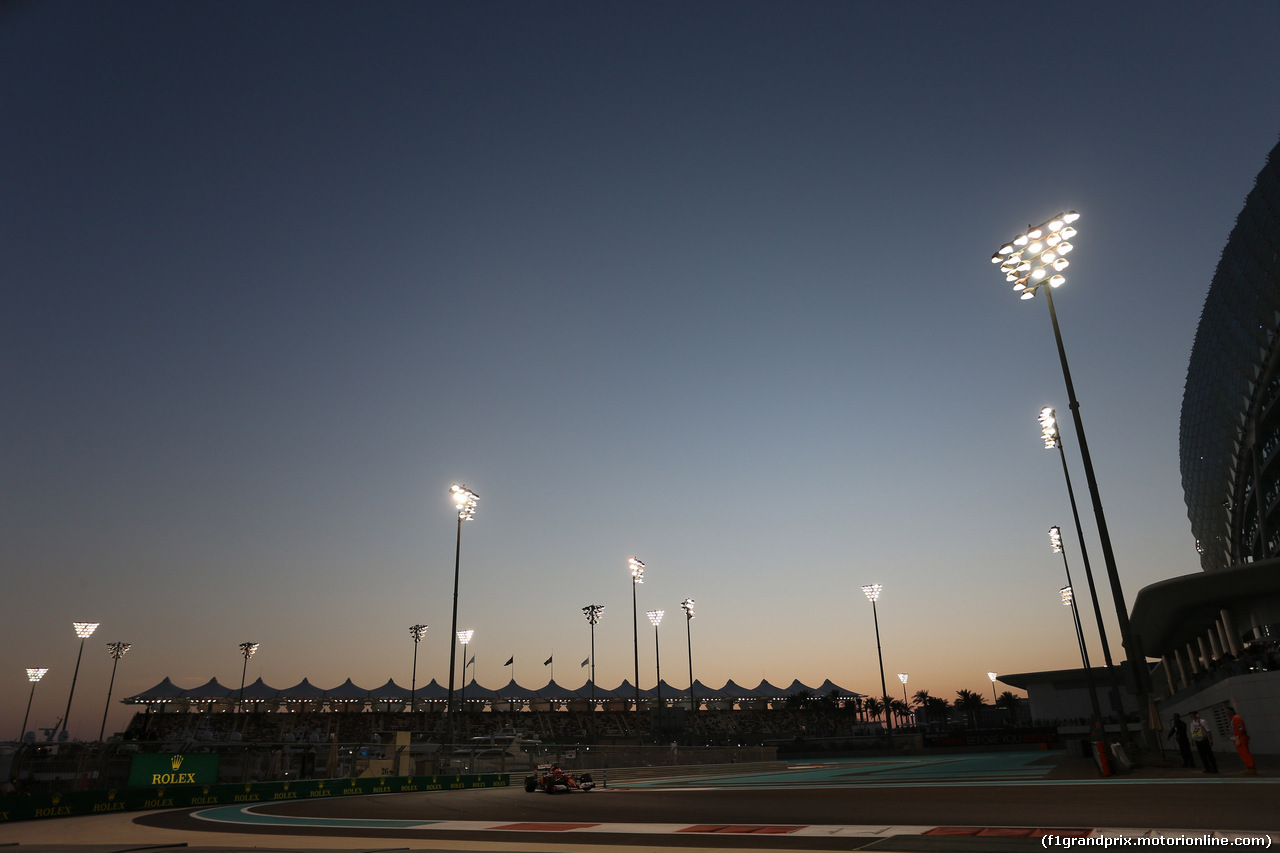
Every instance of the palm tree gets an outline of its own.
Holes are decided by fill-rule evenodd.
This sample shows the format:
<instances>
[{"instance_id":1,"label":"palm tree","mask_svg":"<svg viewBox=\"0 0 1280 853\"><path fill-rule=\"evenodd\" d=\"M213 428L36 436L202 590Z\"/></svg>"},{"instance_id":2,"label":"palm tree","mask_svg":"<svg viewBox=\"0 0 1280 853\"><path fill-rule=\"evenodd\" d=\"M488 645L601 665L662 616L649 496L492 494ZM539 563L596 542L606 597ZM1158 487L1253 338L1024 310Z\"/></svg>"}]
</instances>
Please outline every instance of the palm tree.
<instances>
[{"instance_id":1,"label":"palm tree","mask_svg":"<svg viewBox=\"0 0 1280 853\"><path fill-rule=\"evenodd\" d=\"M1016 713L1021 701L1019 697L1014 694L1010 691L1003 691L996 701L996 706L1007 710L1009 714L1009 719L1011 723L1016 722Z\"/></svg>"},{"instance_id":2,"label":"palm tree","mask_svg":"<svg viewBox=\"0 0 1280 853\"><path fill-rule=\"evenodd\" d=\"M981 693L962 689L957 692L957 697L954 702L954 706L965 711L970 727L976 728L976 719L977 711L986 705Z\"/></svg>"},{"instance_id":3,"label":"palm tree","mask_svg":"<svg viewBox=\"0 0 1280 853\"><path fill-rule=\"evenodd\" d=\"M884 706L881 700L871 696L868 696L863 699L862 703L867 719L872 720L879 718L884 709Z\"/></svg>"},{"instance_id":4,"label":"palm tree","mask_svg":"<svg viewBox=\"0 0 1280 853\"><path fill-rule=\"evenodd\" d=\"M910 713L910 707L902 700L894 699L889 702L889 708L892 713L897 716L898 721L897 725L901 727L906 724L909 719Z\"/></svg>"},{"instance_id":5,"label":"palm tree","mask_svg":"<svg viewBox=\"0 0 1280 853\"><path fill-rule=\"evenodd\" d=\"M944 698L929 696L924 701L923 709L926 719L932 718L941 723L947 722L949 704Z\"/></svg>"}]
</instances>

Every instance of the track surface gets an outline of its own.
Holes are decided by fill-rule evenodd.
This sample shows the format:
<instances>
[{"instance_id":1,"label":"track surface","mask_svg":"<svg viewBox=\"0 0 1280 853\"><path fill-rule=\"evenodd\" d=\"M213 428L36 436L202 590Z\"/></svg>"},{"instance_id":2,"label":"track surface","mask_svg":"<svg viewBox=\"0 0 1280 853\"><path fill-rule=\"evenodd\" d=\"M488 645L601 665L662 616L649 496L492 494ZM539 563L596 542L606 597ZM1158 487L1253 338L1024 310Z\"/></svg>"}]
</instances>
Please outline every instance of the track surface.
<instances>
[{"instance_id":1,"label":"track surface","mask_svg":"<svg viewBox=\"0 0 1280 853\"><path fill-rule=\"evenodd\" d=\"M933 756L901 756L817 762L613 771L604 790L569 794L525 793L517 775L510 788L385 795L34 821L0 827L0 843L13 842L38 853L97 853L179 844L207 853L256 850L385 849L498 850L520 853L611 848L619 851L662 850L960 850L1004 851L1041 849L1042 836L1212 834L1280 838L1279 778L1264 768L1280 765L1280 759L1265 762L1262 776L1206 776L1198 772L1151 765L1126 776L1100 779L1087 761L1060 753L1022 752Z\"/></svg>"},{"instance_id":2,"label":"track surface","mask_svg":"<svg viewBox=\"0 0 1280 853\"><path fill-rule=\"evenodd\" d=\"M773 849L854 849L891 834L921 834L965 827L1083 834L1105 829L1144 834L1156 830L1219 832L1266 832L1280 824L1275 812L1280 780L1267 777L1208 777L1194 771L1156 769L1101 780L1087 763L1056 753L995 753L974 755L927 756L761 765L703 774L689 767L681 777L616 779L603 791L555 795L525 793L522 787L429 794L404 794L162 813L138 819L148 825L219 832L341 836L368 838L532 839L596 845L636 841L719 846L731 835L735 844L758 843Z\"/></svg>"}]
</instances>

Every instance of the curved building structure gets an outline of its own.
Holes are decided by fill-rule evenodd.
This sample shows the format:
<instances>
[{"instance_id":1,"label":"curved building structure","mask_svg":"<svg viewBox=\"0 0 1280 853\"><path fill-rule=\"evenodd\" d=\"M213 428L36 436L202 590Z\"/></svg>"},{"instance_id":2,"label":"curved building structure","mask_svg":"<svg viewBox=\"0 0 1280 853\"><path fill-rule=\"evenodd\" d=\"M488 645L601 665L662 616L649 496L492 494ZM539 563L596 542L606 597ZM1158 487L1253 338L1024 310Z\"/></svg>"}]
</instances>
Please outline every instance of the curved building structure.
<instances>
[{"instance_id":1,"label":"curved building structure","mask_svg":"<svg viewBox=\"0 0 1280 853\"><path fill-rule=\"evenodd\" d=\"M1280 152L1280 144L1269 153L1224 248L1207 295L1189 361L1180 422L1180 468L1188 516L1200 555L1201 571L1152 584L1141 590L1134 601L1130 622L1145 654L1162 658L1152 672L1153 694L1165 729L1173 713L1199 712L1217 733L1214 750L1232 753L1228 707L1235 707L1248 720L1255 751L1280 754L1280 538Z\"/></svg>"},{"instance_id":2,"label":"curved building structure","mask_svg":"<svg viewBox=\"0 0 1280 853\"><path fill-rule=\"evenodd\" d=\"M1208 572L1280 555L1280 346L1276 335L1280 322L1280 148L1278 144L1269 154L1224 249L1207 296L1190 358L1180 422L1180 459L1183 488L1191 526L1201 554L1201 567Z\"/></svg>"}]
</instances>

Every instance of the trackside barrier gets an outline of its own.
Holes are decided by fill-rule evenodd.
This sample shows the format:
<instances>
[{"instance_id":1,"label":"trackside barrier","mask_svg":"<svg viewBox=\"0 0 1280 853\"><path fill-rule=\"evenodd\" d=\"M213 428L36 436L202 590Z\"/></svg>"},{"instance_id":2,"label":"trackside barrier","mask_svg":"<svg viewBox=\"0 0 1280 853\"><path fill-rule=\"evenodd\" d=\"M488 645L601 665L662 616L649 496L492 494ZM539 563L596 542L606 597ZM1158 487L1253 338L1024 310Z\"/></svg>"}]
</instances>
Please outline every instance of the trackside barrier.
<instances>
[{"instance_id":1,"label":"trackside barrier","mask_svg":"<svg viewBox=\"0 0 1280 853\"><path fill-rule=\"evenodd\" d=\"M510 773L465 775L382 777L231 784L194 784L128 788L109 790L0 795L0 824L14 821L126 811L220 805L248 804L347 796L470 789L510 786Z\"/></svg>"}]
</instances>

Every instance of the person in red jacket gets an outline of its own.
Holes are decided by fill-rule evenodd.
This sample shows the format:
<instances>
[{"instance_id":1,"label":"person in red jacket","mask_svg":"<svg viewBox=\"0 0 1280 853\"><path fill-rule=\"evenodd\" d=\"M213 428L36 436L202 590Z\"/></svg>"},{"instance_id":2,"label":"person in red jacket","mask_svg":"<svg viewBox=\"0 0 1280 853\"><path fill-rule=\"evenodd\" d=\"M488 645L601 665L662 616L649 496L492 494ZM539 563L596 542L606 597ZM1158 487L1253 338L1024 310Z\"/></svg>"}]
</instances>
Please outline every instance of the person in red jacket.
<instances>
[{"instance_id":1,"label":"person in red jacket","mask_svg":"<svg viewBox=\"0 0 1280 853\"><path fill-rule=\"evenodd\" d=\"M1232 706L1227 706L1226 710L1231 718L1230 722L1232 731L1232 737L1239 755L1245 766L1244 774L1256 774L1255 763L1249 748L1249 738L1245 722Z\"/></svg>"}]
</instances>

